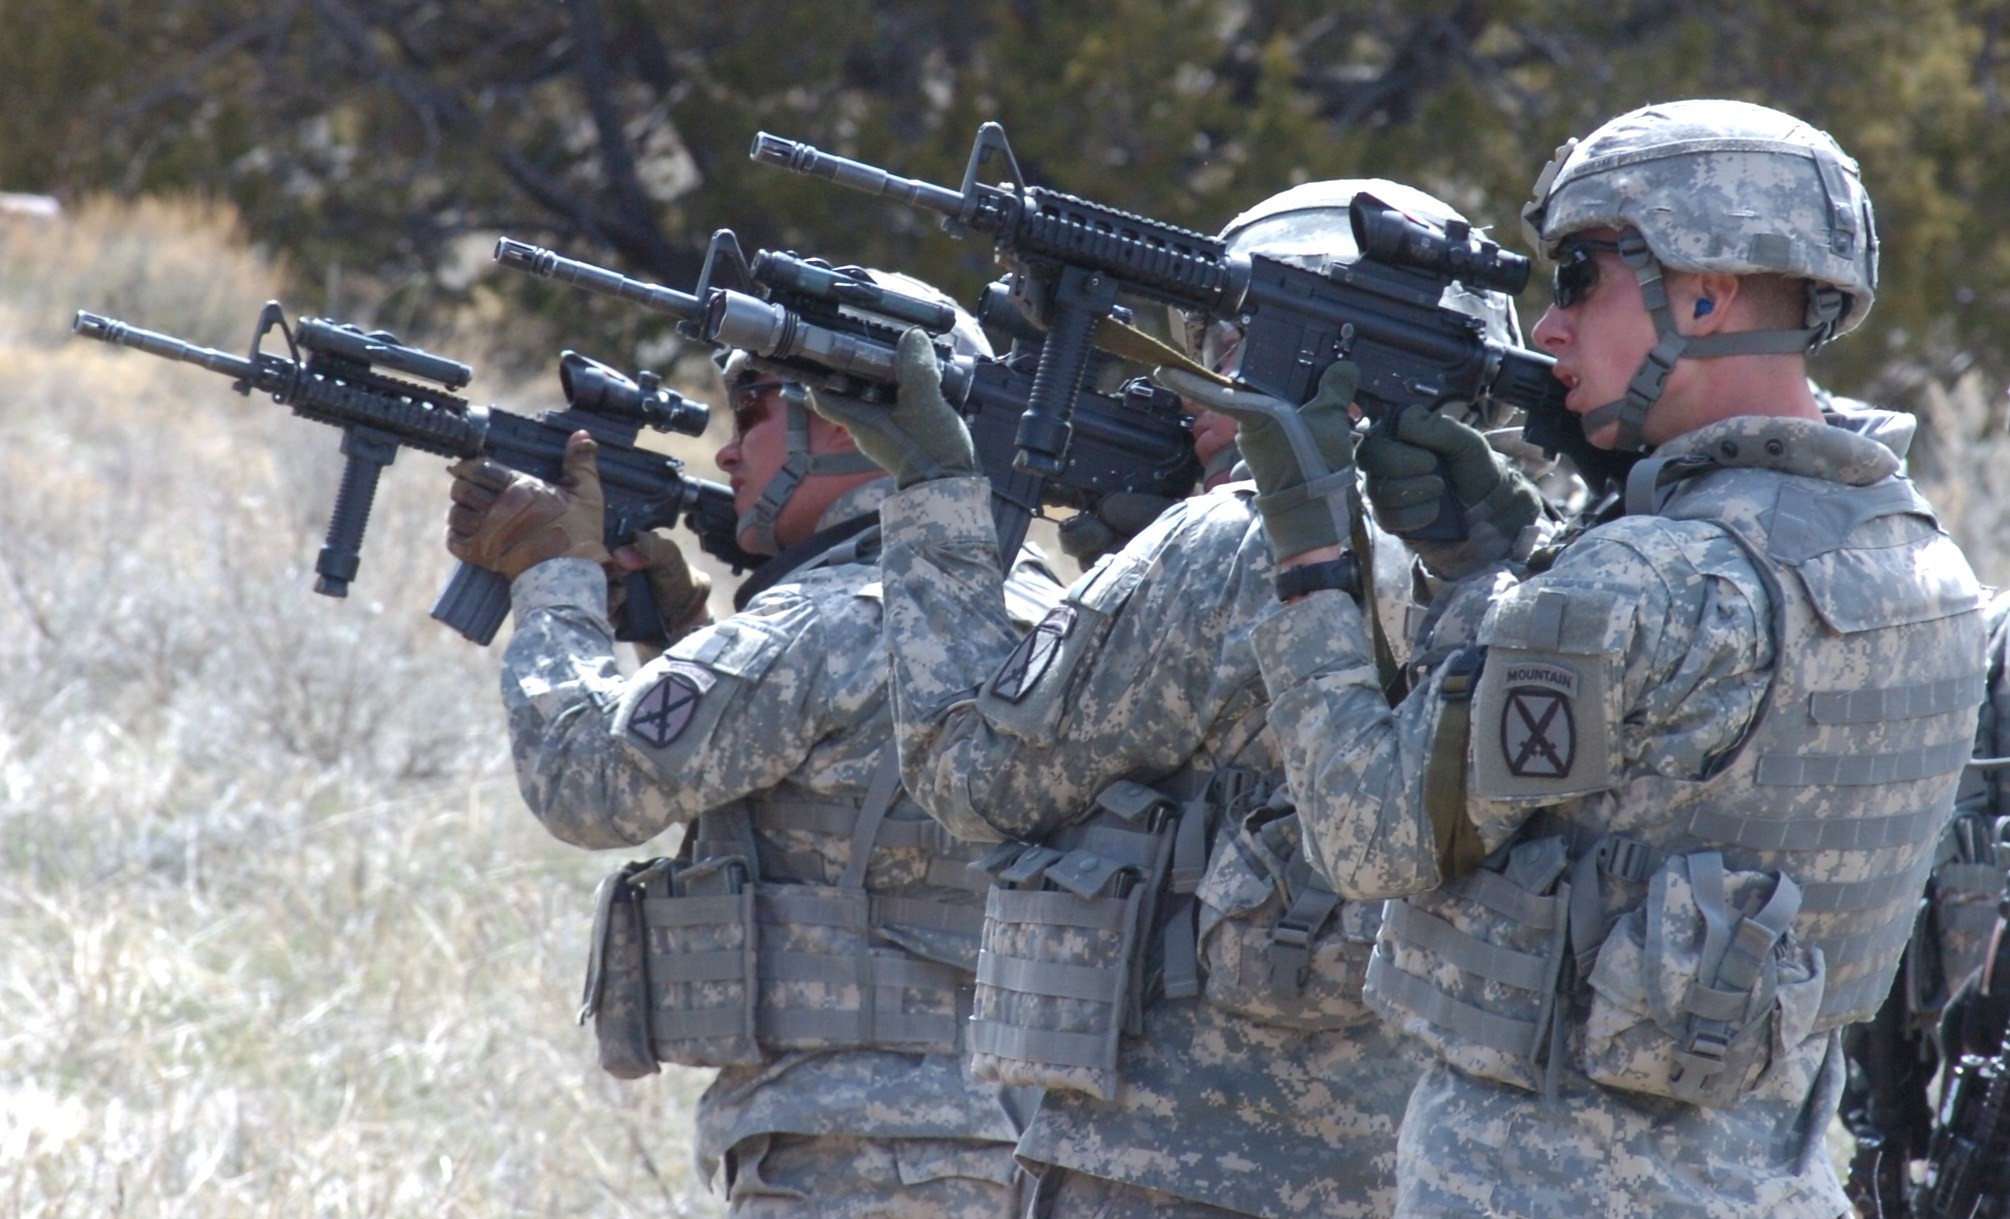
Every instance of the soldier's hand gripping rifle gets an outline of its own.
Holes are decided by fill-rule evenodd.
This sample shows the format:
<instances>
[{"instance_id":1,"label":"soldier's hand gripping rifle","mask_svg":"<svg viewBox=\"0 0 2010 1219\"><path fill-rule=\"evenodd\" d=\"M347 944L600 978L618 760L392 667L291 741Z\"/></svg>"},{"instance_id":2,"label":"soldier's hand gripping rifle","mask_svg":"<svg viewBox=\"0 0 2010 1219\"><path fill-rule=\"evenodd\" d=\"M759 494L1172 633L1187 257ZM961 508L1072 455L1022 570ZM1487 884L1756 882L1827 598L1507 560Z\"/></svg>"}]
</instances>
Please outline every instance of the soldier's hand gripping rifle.
<instances>
[{"instance_id":1,"label":"soldier's hand gripping rifle","mask_svg":"<svg viewBox=\"0 0 2010 1219\"><path fill-rule=\"evenodd\" d=\"M761 132L752 144L752 159L939 213L951 231L988 234L1047 336L1029 404L1017 434L1019 462L1027 469L1049 471L1063 461L1070 444L1070 411L1102 319L1120 316L1119 292L1243 327L1239 381L1285 403L1307 402L1329 364L1344 357L1360 368L1359 405L1383 428L1402 410L1486 402L1529 411L1532 441L1554 448L1557 439L1535 423L1569 422L1548 356L1487 339L1479 319L1439 304L1447 284L1517 293L1527 284L1530 261L1475 236L1463 222L1440 230L1364 196L1354 200L1351 217L1361 258L1315 271L1262 255L1233 255L1215 238L1024 182L1000 125L986 122L979 130L960 190L902 178L878 168ZM1001 158L1012 180L996 187L976 180L986 159ZM1420 537L1458 538L1464 524L1449 510Z\"/></svg>"},{"instance_id":2,"label":"soldier's hand gripping rifle","mask_svg":"<svg viewBox=\"0 0 2010 1219\"><path fill-rule=\"evenodd\" d=\"M1004 359L956 354L947 344L957 316L950 304L902 293L873 282L865 271L765 250L748 261L730 229L715 234L695 292L685 293L505 238L494 254L502 265L621 299L678 319L680 333L699 341L748 352L756 366L814 389L891 404L896 390L896 349L901 332L916 325L936 336L944 397L963 415L992 486L1001 552L1008 563L1042 504L1091 509L1112 494L1131 494L1170 501L1188 494L1200 473L1178 397L1140 378L1112 394L1079 385L1070 400L1078 441L1053 471L1021 471L1012 463L1013 434L1035 391L1038 331L1029 332L999 295L988 295L984 321L1015 333L1014 354Z\"/></svg>"},{"instance_id":3,"label":"soldier's hand gripping rifle","mask_svg":"<svg viewBox=\"0 0 2010 1219\"><path fill-rule=\"evenodd\" d=\"M278 302L265 304L246 357L219 351L80 310L72 326L79 335L210 369L234 378L238 393L263 392L305 418L342 429L346 463L323 547L316 561L316 592L342 598L358 570L362 543L382 469L405 447L453 458L482 457L551 482L560 477L565 440L576 430L589 430L600 444L600 469L606 496L606 539L610 547L627 543L636 531L684 522L699 534L703 549L737 568L758 563L734 544L735 515L729 487L682 475L679 460L634 445L641 427L696 435L705 428L707 409L662 387L653 373L632 381L612 368L570 351L561 356L560 380L569 408L530 417L471 403L456 394L473 376L467 365L398 343L392 335L309 317L289 326ZM460 563L431 614L475 642L489 643L509 611L508 581L496 573ZM629 578L616 635L621 639L659 641L665 633L645 576L637 572ZM263 351L264 336L276 328L289 354Z\"/></svg>"}]
</instances>

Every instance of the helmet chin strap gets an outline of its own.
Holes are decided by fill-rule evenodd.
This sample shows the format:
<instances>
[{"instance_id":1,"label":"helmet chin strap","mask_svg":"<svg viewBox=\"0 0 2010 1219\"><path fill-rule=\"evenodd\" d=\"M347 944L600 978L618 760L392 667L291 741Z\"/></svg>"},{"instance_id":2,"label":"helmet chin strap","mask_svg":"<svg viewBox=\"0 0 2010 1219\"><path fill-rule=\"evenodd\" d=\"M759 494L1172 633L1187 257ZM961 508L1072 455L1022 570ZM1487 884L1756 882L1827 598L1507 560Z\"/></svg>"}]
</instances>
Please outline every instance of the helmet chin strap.
<instances>
[{"instance_id":1,"label":"helmet chin strap","mask_svg":"<svg viewBox=\"0 0 2010 1219\"><path fill-rule=\"evenodd\" d=\"M753 553L771 555L779 553L782 548L774 533L777 519L805 479L819 475L845 475L880 470L879 466L859 451L813 454L810 448L810 415L803 386L787 381L779 390L784 406L788 454L786 460L761 493L754 505L736 521L736 537L746 537L751 531L753 543L748 549Z\"/></svg>"},{"instance_id":2,"label":"helmet chin strap","mask_svg":"<svg viewBox=\"0 0 2010 1219\"><path fill-rule=\"evenodd\" d=\"M1829 338L1843 311L1843 295L1832 287L1811 290L1806 329L1793 330L1744 331L1706 336L1688 336L1678 332L1668 301L1662 266L1638 230L1629 227L1618 238L1619 255L1638 280L1643 302L1655 324L1658 338L1629 382L1624 398L1594 408L1582 416L1582 428L1588 437L1611 422L1619 427L1613 449L1628 452L1644 452L1651 448L1642 435L1647 414L1661 396L1677 359L1759 354L1807 354Z\"/></svg>"}]
</instances>

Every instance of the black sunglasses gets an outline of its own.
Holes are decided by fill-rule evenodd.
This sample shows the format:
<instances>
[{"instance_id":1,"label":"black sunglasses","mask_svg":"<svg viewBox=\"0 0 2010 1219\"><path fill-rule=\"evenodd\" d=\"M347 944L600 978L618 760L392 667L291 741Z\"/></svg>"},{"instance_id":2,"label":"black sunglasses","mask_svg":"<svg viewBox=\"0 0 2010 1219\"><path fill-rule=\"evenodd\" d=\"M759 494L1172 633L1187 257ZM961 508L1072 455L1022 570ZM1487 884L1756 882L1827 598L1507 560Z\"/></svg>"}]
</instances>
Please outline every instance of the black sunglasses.
<instances>
[{"instance_id":1,"label":"black sunglasses","mask_svg":"<svg viewBox=\"0 0 2010 1219\"><path fill-rule=\"evenodd\" d=\"M1570 237L1559 244L1552 280L1553 302L1559 308L1570 308L1581 302L1598 281L1600 272L1595 255L1601 252L1618 253L1619 242Z\"/></svg>"}]
</instances>

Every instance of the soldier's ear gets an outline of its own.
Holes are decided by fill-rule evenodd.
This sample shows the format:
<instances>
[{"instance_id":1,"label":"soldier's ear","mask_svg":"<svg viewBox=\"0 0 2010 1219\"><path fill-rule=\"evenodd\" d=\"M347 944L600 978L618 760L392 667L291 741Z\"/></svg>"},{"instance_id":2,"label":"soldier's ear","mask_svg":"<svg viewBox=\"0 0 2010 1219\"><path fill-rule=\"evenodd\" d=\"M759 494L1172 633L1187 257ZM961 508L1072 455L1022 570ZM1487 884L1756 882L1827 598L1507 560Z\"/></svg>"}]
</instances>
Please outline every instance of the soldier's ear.
<instances>
[{"instance_id":1,"label":"soldier's ear","mask_svg":"<svg viewBox=\"0 0 2010 1219\"><path fill-rule=\"evenodd\" d=\"M1710 272L1687 276L1682 288L1689 299L1687 307L1676 305L1676 314L1686 322L1681 328L1691 335L1704 335L1734 328L1733 323L1739 312L1737 306L1743 295L1739 276ZM1752 324L1749 318L1738 324L1748 327Z\"/></svg>"},{"instance_id":2,"label":"soldier's ear","mask_svg":"<svg viewBox=\"0 0 2010 1219\"><path fill-rule=\"evenodd\" d=\"M809 420L809 448L812 453L841 453L857 451L857 445L850 432L843 426L821 416L812 414Z\"/></svg>"}]
</instances>

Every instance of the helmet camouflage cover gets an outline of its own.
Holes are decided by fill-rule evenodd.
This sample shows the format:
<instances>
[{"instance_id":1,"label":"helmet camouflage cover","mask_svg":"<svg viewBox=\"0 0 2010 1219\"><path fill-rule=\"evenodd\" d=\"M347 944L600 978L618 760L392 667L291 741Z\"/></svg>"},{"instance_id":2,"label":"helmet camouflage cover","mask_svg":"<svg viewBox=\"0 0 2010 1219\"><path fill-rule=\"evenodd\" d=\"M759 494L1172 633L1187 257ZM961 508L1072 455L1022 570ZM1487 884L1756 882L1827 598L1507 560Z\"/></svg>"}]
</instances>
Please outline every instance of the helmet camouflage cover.
<instances>
[{"instance_id":1,"label":"helmet camouflage cover","mask_svg":"<svg viewBox=\"0 0 2010 1219\"><path fill-rule=\"evenodd\" d=\"M1841 310L1824 337L1843 334L1863 321L1875 297L1878 258L1873 211L1857 165L1829 135L1790 115L1748 102L1708 99L1657 104L1628 112L1562 147L1540 176L1523 216L1531 242L1553 258L1562 237L1595 226L1637 230L1664 267L1692 272L1769 273L1810 280L1842 293Z\"/></svg>"}]
</instances>

